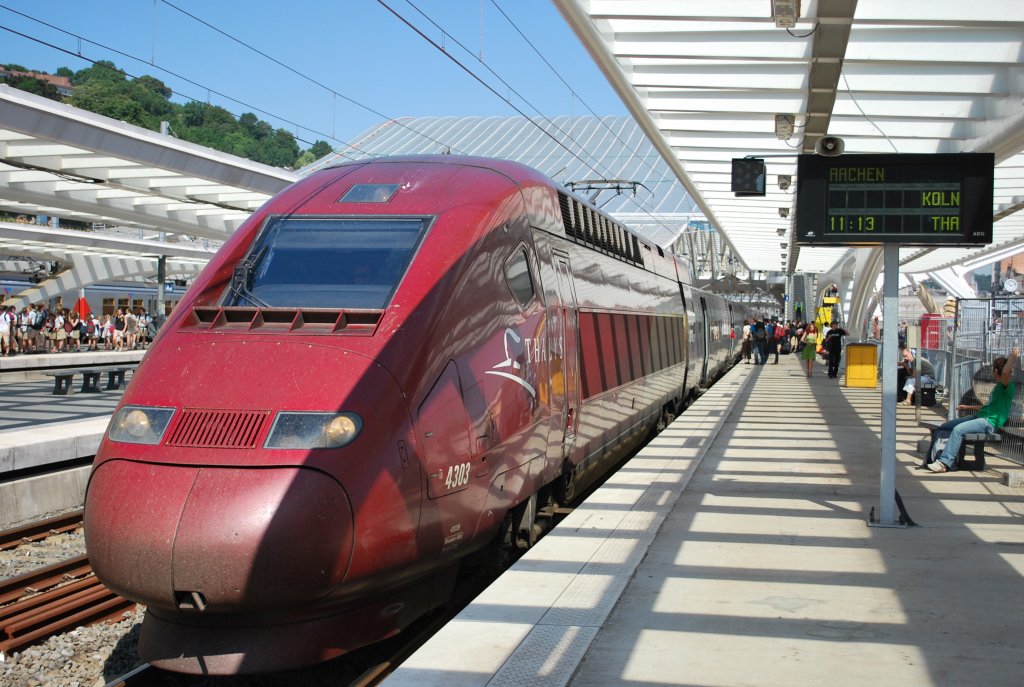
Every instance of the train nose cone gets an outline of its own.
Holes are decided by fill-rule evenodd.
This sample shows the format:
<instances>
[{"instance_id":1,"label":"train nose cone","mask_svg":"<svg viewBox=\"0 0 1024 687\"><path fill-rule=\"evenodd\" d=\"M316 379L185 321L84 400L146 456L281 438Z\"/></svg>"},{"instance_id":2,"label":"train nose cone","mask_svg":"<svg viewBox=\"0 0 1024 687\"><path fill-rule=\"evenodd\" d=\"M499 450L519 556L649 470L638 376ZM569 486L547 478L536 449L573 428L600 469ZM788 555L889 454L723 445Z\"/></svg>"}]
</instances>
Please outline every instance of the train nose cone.
<instances>
[{"instance_id":1,"label":"train nose cone","mask_svg":"<svg viewBox=\"0 0 1024 687\"><path fill-rule=\"evenodd\" d=\"M115 592L150 606L187 612L260 611L288 608L325 596L344 579L352 549L352 520L350 502L339 484L319 471L296 467L254 469L168 466L113 459L97 467L87 491L85 529L89 556L97 576Z\"/></svg>"}]
</instances>

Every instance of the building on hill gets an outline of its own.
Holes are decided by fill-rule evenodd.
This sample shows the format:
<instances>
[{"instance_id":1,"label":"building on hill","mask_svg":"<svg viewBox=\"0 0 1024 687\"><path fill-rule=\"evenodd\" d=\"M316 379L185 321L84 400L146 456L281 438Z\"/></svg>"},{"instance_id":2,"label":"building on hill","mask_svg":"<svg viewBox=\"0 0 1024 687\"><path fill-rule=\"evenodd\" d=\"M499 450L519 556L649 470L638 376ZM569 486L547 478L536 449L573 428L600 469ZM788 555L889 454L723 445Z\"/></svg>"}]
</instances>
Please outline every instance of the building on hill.
<instances>
[{"instance_id":1,"label":"building on hill","mask_svg":"<svg viewBox=\"0 0 1024 687\"><path fill-rule=\"evenodd\" d=\"M59 95L63 97L68 97L72 95L74 90L68 77L52 75L33 71L24 71L10 70L0 67L0 81L9 82L18 78L32 78L51 85L55 87Z\"/></svg>"}]
</instances>

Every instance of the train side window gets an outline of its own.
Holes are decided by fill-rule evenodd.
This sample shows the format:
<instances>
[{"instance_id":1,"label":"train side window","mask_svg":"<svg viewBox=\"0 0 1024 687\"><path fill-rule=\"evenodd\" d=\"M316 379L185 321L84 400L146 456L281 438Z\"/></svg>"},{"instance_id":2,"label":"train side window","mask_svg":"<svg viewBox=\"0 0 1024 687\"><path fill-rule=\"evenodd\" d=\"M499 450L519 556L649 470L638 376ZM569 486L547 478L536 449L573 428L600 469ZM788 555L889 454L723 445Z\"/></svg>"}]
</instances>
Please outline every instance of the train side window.
<instances>
[{"instance_id":1,"label":"train side window","mask_svg":"<svg viewBox=\"0 0 1024 687\"><path fill-rule=\"evenodd\" d=\"M521 307L525 309L533 300L535 296L534 283L525 248L519 246L506 263L506 281L510 290Z\"/></svg>"}]
</instances>

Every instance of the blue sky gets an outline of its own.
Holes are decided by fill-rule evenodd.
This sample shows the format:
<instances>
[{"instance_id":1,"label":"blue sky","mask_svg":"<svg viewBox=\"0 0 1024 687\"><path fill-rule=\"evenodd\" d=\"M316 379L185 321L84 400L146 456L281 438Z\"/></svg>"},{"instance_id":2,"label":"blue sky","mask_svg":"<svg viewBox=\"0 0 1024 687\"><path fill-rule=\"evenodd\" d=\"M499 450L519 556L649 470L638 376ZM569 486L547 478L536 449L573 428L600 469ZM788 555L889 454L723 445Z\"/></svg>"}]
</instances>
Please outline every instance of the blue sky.
<instances>
[{"instance_id":1,"label":"blue sky","mask_svg":"<svg viewBox=\"0 0 1024 687\"><path fill-rule=\"evenodd\" d=\"M184 14L183 10L346 97L388 117L439 115L514 115L518 114L375 0L293 0L289 2L182 0L0 0L0 25L54 45L70 53L0 30L0 63L14 63L51 72L64 65L76 71L90 64L76 55L111 60L131 75L152 74L174 89L178 103L184 95L223 106L237 115L249 111L297 135L303 147L320 138L350 141L383 118L320 87ZM536 115L531 105L547 116L575 114L622 115L625 108L550 0L412 0L386 0L387 4L529 115ZM575 97L494 6L499 6L572 87ZM477 60L482 50L483 61L509 84L504 85ZM92 41L141 59L131 59L86 41ZM51 24L84 40L43 25L32 19ZM162 70L168 70L201 85L193 85ZM508 91L510 87L529 101L530 106ZM243 102L245 106L218 95L215 91Z\"/></svg>"}]
</instances>

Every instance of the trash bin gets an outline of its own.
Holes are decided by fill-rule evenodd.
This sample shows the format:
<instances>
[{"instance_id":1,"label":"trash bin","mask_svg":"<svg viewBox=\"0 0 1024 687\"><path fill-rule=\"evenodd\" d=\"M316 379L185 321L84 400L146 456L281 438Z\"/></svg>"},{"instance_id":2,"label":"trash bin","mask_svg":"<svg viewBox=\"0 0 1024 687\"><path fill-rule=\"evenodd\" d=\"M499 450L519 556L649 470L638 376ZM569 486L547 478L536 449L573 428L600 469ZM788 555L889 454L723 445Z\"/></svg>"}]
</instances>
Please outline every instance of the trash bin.
<instances>
[{"instance_id":1,"label":"trash bin","mask_svg":"<svg viewBox=\"0 0 1024 687\"><path fill-rule=\"evenodd\" d=\"M877 387L878 367L878 345L873 343L851 343L846 346L846 386L858 388L873 388Z\"/></svg>"}]
</instances>

